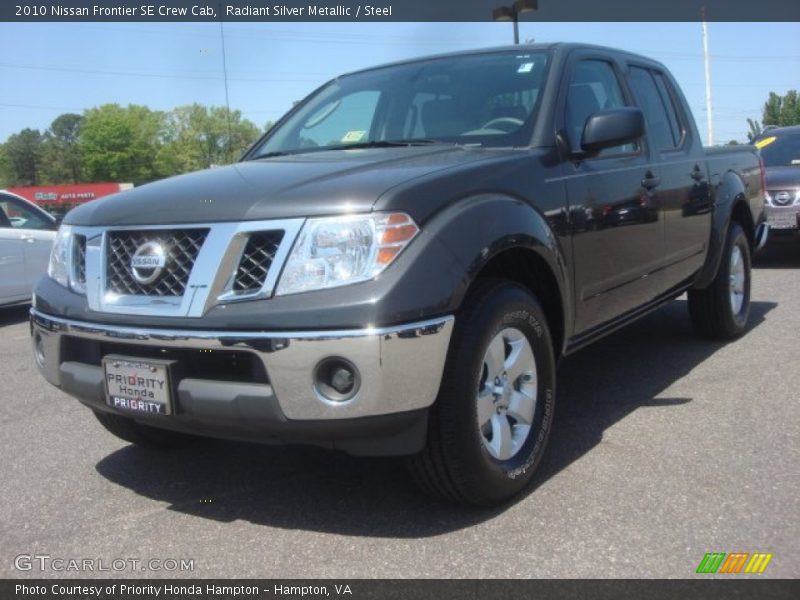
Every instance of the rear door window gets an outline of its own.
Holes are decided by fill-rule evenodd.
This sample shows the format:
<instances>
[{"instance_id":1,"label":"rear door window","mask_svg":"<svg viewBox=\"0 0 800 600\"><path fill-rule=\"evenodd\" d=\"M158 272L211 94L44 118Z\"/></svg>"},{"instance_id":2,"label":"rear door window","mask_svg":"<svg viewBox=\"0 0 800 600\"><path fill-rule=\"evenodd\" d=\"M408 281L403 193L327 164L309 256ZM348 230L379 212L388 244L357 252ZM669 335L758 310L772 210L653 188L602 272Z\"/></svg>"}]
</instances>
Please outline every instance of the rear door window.
<instances>
[{"instance_id":1,"label":"rear door window","mask_svg":"<svg viewBox=\"0 0 800 600\"><path fill-rule=\"evenodd\" d=\"M662 73L655 72L654 77L659 91L662 97L666 110L673 136L675 147L678 147L682 143L684 129L680 115L674 100L674 94L670 92L672 88L671 84L667 81Z\"/></svg>"},{"instance_id":2,"label":"rear door window","mask_svg":"<svg viewBox=\"0 0 800 600\"><path fill-rule=\"evenodd\" d=\"M644 115L646 123L646 136L652 149L659 151L673 149L677 146L676 131L671 125L664 99L660 93L650 70L638 67L631 67L629 78L631 89L637 103Z\"/></svg>"}]
</instances>

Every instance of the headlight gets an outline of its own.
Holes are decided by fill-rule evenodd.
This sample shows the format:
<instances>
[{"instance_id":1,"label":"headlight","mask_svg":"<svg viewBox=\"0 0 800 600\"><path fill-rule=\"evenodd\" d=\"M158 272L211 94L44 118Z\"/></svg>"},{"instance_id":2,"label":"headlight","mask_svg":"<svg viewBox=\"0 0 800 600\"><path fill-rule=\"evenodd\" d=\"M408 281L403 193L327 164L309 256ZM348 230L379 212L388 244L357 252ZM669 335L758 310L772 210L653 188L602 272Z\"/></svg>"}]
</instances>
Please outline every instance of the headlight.
<instances>
[{"instance_id":1,"label":"headlight","mask_svg":"<svg viewBox=\"0 0 800 600\"><path fill-rule=\"evenodd\" d=\"M416 235L419 229L410 217L403 213L386 213L382 214L307 219L288 258L275 294L281 295L340 286L364 281L374 278L392 262Z\"/></svg>"},{"instance_id":2,"label":"headlight","mask_svg":"<svg viewBox=\"0 0 800 600\"><path fill-rule=\"evenodd\" d=\"M63 286L68 287L71 266L72 234L72 228L68 225L61 225L58 231L51 250L51 254L47 272L50 277Z\"/></svg>"}]
</instances>

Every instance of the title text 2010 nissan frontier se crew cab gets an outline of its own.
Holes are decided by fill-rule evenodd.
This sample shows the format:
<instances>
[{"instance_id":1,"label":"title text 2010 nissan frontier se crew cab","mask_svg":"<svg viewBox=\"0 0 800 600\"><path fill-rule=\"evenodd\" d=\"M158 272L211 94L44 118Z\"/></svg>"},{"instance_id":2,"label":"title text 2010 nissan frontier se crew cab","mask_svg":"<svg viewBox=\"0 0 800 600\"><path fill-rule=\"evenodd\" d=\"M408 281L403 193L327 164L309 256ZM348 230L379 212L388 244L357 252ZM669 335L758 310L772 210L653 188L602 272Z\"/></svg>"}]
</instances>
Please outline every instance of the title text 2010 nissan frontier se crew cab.
<instances>
[{"instance_id":1,"label":"title text 2010 nissan frontier se crew cab","mask_svg":"<svg viewBox=\"0 0 800 600\"><path fill-rule=\"evenodd\" d=\"M406 455L412 476L426 489L464 503L490 505L503 502L527 485L542 457L556 410L555 372L557 360L687 291L690 317L699 334L730 339L744 332L749 314L751 253L765 238L762 170L757 152L751 145L705 151L685 99L665 66L646 58L602 47L557 43L486 50L414 60L353 73L328 82L296 106L235 164L167 179L84 205L68 214L55 242L48 274L38 285L31 314L34 356L43 377L89 407L108 430L131 443L169 446L198 435L257 441L318 444L360 455Z\"/></svg>"}]
</instances>

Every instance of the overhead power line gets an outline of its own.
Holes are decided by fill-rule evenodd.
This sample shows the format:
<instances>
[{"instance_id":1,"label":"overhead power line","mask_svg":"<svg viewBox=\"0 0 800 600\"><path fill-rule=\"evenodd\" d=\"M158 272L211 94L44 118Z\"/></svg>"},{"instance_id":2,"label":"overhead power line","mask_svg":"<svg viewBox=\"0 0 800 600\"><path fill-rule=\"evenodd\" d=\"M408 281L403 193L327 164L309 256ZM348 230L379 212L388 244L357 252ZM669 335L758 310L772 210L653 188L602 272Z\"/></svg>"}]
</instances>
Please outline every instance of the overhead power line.
<instances>
[{"instance_id":1,"label":"overhead power line","mask_svg":"<svg viewBox=\"0 0 800 600\"><path fill-rule=\"evenodd\" d=\"M35 109L52 110L61 110L74 111L79 112L85 109L75 107L55 106L49 106L28 104L14 103L0 103L0 107L21 108Z\"/></svg>"},{"instance_id":2,"label":"overhead power line","mask_svg":"<svg viewBox=\"0 0 800 600\"><path fill-rule=\"evenodd\" d=\"M262 41L279 38L308 42L373 43L377 45L384 45L390 42L441 45L447 43L464 43L465 37L447 37L436 35L429 38L423 35L372 34L337 31L326 32L268 27L248 27L226 32L226 37L240 39L255 39ZM120 27L114 24L115 28L142 33L173 37L179 35L194 37L214 37L217 33L201 30L187 31L171 26L165 30L133 27ZM710 54L710 59L718 60L755 61L789 59L800 60L800 54L783 54L761 55L756 54L738 55ZM648 52L654 56L668 56L674 58L702 59L704 53L679 52L653 49ZM105 25L83 24L83 27L95 29L105 28ZM481 38L490 43L495 39ZM470 42L476 41L471 37Z\"/></svg>"},{"instance_id":3,"label":"overhead power line","mask_svg":"<svg viewBox=\"0 0 800 600\"><path fill-rule=\"evenodd\" d=\"M42 65L30 65L0 62L0 68L49 71L54 72L64 72L88 74L93 75L155 78L168 79L180 79L206 81L222 81L225 77L221 74L216 76L208 75L190 75L125 71L118 71L87 69L72 67L61 67ZM304 78L240 77L228 77L232 81L275 82L288 82L309 83L319 82L321 78Z\"/></svg>"}]
</instances>

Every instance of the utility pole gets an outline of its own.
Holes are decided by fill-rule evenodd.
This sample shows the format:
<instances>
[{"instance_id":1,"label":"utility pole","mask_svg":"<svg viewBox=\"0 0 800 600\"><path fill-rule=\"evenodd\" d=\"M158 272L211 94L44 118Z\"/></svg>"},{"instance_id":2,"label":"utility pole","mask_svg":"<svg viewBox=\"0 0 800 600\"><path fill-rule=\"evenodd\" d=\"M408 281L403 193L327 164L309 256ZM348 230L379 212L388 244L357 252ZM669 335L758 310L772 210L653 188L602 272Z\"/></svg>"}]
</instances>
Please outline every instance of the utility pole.
<instances>
[{"instance_id":1,"label":"utility pole","mask_svg":"<svg viewBox=\"0 0 800 600\"><path fill-rule=\"evenodd\" d=\"M704 55L705 81L706 108L707 118L707 145L714 146L713 121L713 111L711 85L710 62L708 46L708 30L705 12L705 7L701 8L702 22L703 43Z\"/></svg>"},{"instance_id":2,"label":"utility pole","mask_svg":"<svg viewBox=\"0 0 800 600\"><path fill-rule=\"evenodd\" d=\"M225 102L226 108L226 118L228 138L226 145L226 156L229 163L233 160L232 151L233 138L232 137L231 114L229 98L227 63L223 23L222 19L220 19L220 36L222 55L222 60L224 79ZM220 5L220 15L223 8Z\"/></svg>"}]
</instances>

